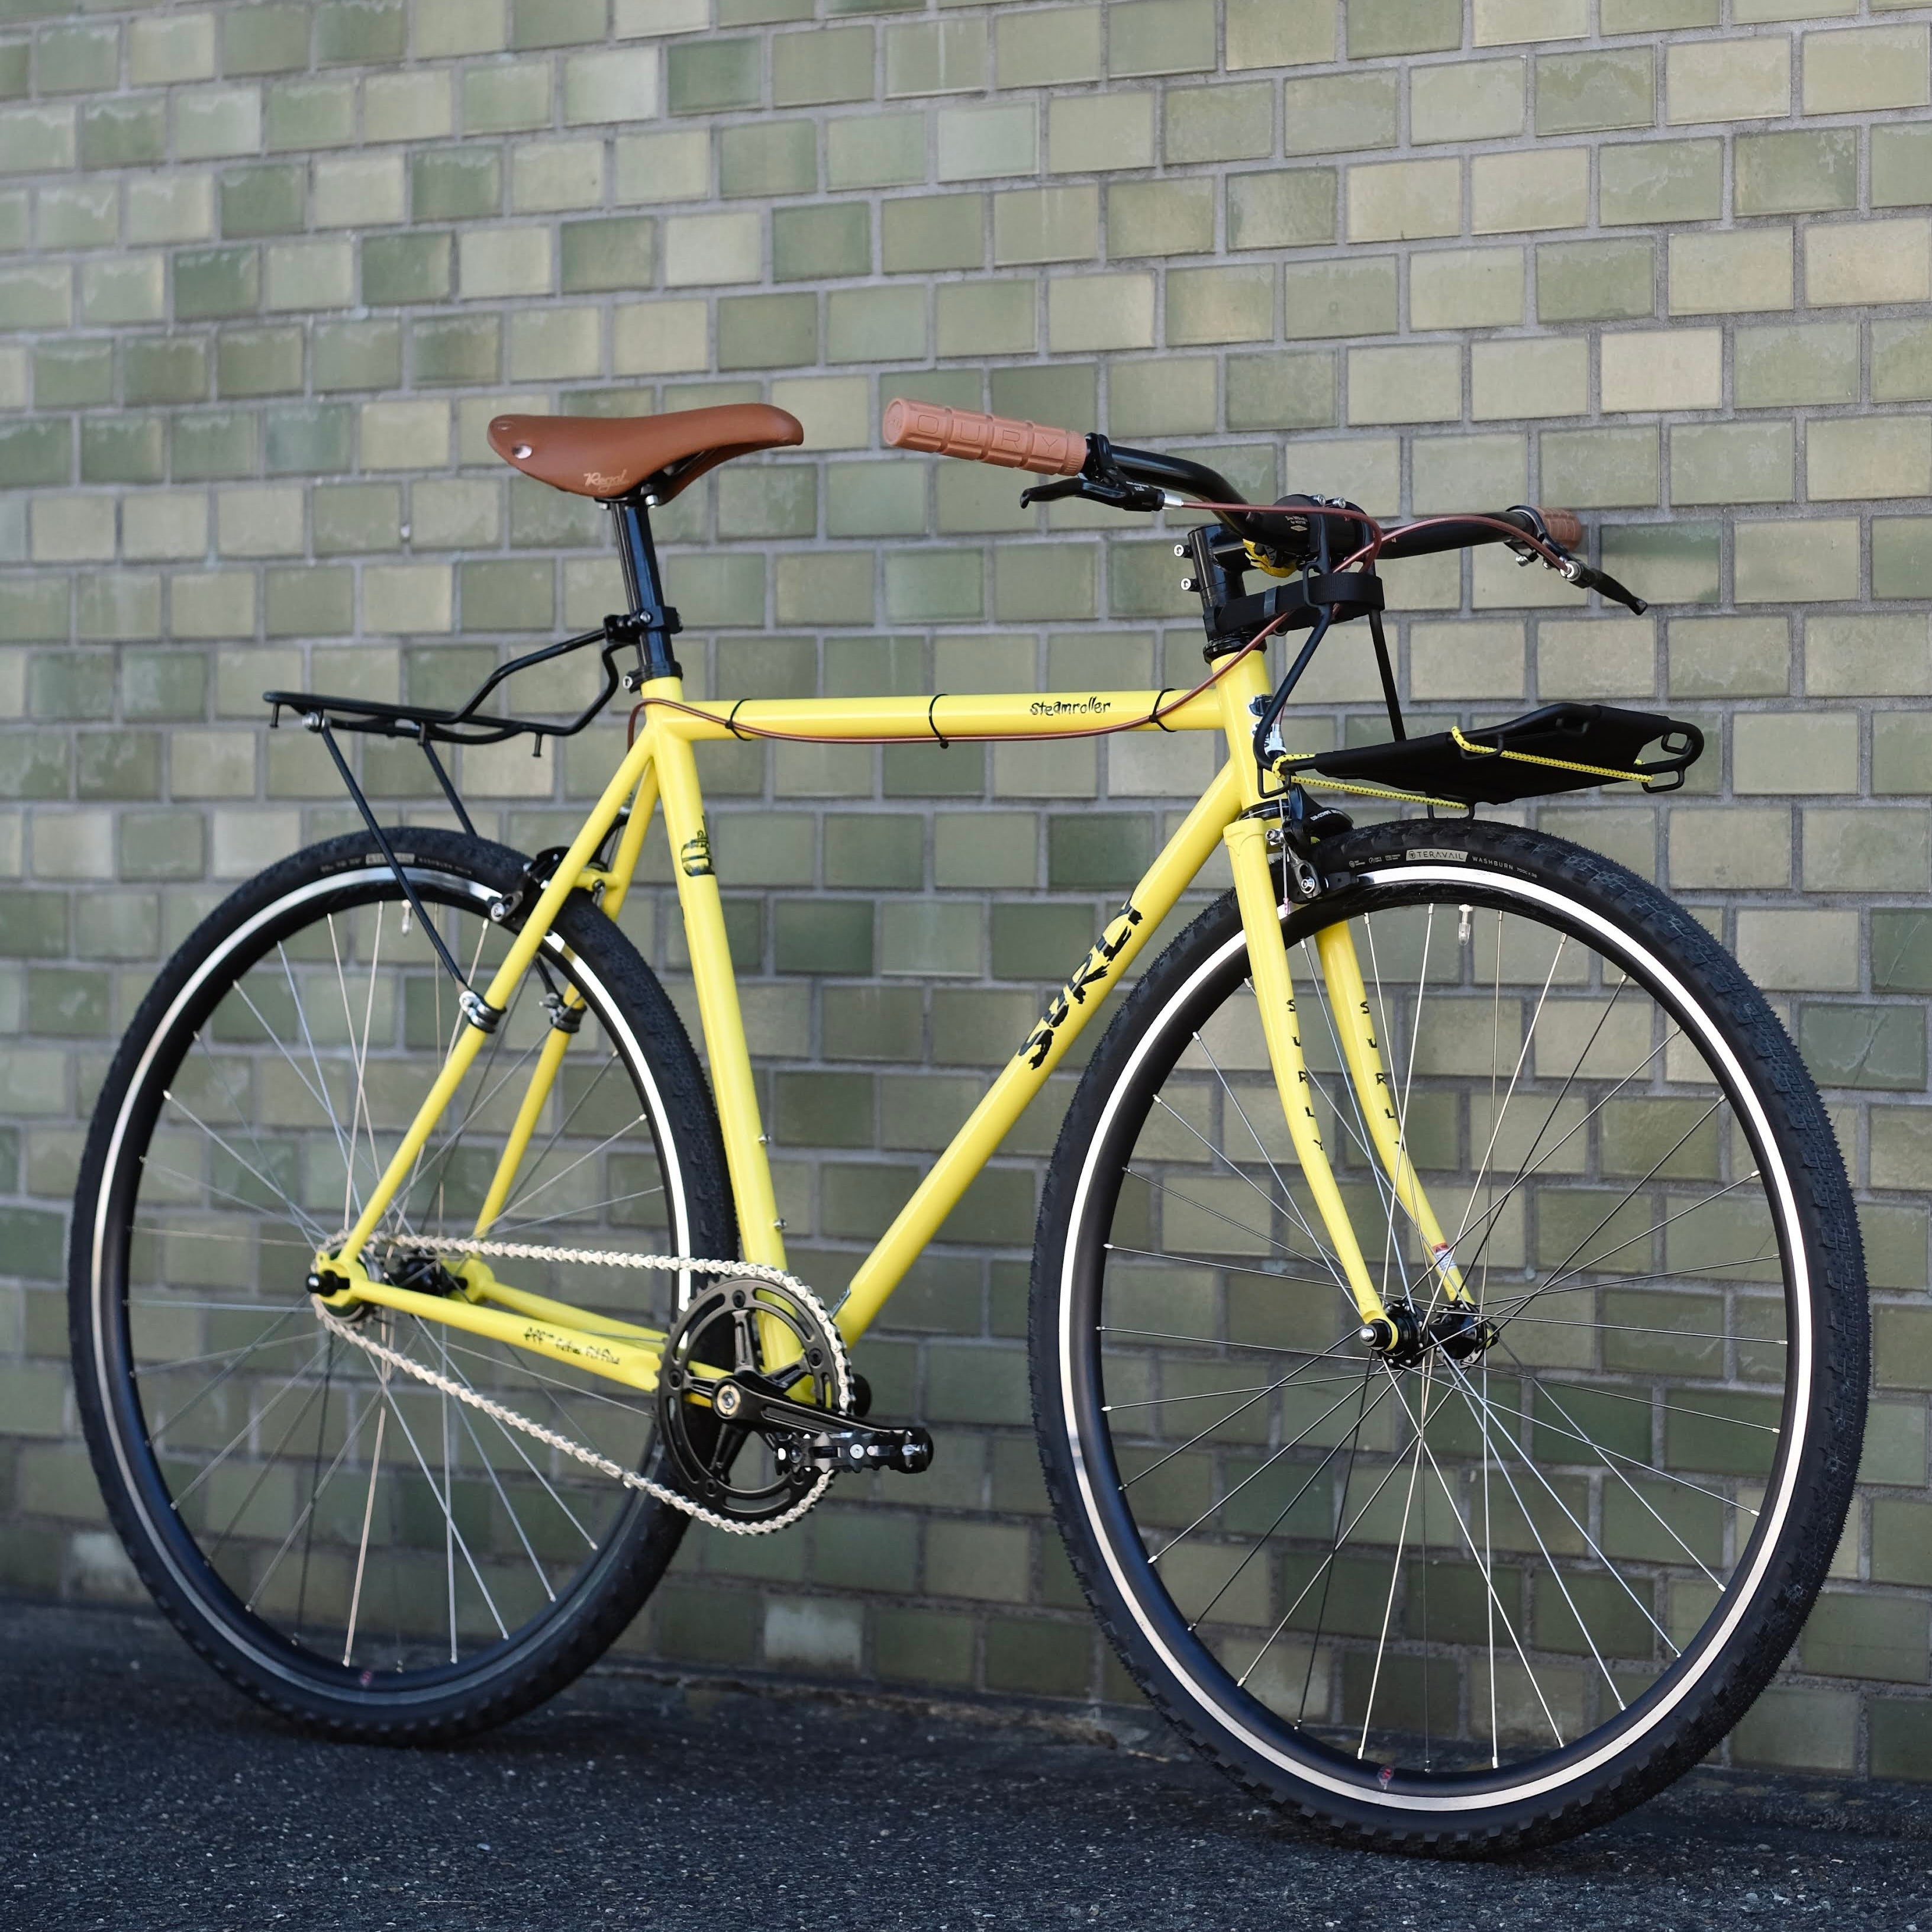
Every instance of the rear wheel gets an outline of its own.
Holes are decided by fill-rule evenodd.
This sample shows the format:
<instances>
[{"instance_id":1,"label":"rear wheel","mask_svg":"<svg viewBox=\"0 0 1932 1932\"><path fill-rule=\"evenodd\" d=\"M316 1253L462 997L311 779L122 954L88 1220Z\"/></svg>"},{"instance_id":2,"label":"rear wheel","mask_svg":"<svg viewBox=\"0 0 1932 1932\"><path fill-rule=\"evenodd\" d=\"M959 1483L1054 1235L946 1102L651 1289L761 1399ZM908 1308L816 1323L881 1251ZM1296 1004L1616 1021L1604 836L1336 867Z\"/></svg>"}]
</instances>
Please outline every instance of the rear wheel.
<instances>
[{"instance_id":1,"label":"rear wheel","mask_svg":"<svg viewBox=\"0 0 1932 1932\"><path fill-rule=\"evenodd\" d=\"M1638 1802L1717 1744L1778 1667L1821 1582L1844 1519L1863 1428L1867 1336L1861 1252L1844 1169L1817 1095L1774 1016L1709 935L1634 874L1562 842L1492 826L1379 827L1328 850L1353 882L1283 920L1323 1136L1378 1292L1427 1322L1449 1308L1442 1274L1373 1157L1322 990L1315 936L1341 920L1353 934L1407 1149L1491 1339L1486 1347L1426 1346L1405 1366L1365 1352L1331 1244L1295 1165L1267 1057L1232 896L1198 919L1147 974L1096 1052L1063 1132L1041 1212L1032 1306L1036 1420L1054 1506L1088 1594L1131 1671L1198 1745L1251 1786L1345 1834L1405 1850L1480 1852L1562 1837Z\"/></svg>"},{"instance_id":2,"label":"rear wheel","mask_svg":"<svg viewBox=\"0 0 1932 1932\"><path fill-rule=\"evenodd\" d=\"M383 1738L447 1738L500 1721L550 1694L598 1656L633 1616L675 1552L687 1518L383 1363L319 1324L305 1286L314 1254L338 1241L391 1156L460 1025L454 994L392 868L361 835L304 850L244 886L212 914L164 970L123 1042L100 1100L82 1165L70 1259L70 1319L79 1402L109 1511L150 1591L190 1640L232 1682L281 1712L342 1733ZM468 1233L564 994L579 995L585 1011L515 1174L494 1238L557 1248L730 1258L736 1240L716 1114L688 1038L656 980L608 920L574 894L371 1243L372 1264L436 1286L434 1256L412 1239ZM437 1322L370 1310L356 1331L634 1470L656 1466L652 1397ZM486 984L511 939L493 913L520 884L522 860L504 848L440 831L397 831L398 858L444 941L474 984ZM495 1261L500 1280L659 1330L692 1291L684 1274L619 1270L562 1258Z\"/></svg>"}]
</instances>

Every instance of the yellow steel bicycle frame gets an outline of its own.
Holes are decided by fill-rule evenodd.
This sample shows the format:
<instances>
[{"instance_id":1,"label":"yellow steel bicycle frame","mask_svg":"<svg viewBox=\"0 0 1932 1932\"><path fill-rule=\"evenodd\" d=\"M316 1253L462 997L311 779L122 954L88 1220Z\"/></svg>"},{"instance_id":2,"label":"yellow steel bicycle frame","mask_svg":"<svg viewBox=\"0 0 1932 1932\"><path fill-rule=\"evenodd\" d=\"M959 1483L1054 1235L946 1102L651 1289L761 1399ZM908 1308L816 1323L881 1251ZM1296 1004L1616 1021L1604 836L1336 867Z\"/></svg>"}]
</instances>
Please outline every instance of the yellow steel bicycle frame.
<instances>
[{"instance_id":1,"label":"yellow steel bicycle frame","mask_svg":"<svg viewBox=\"0 0 1932 1932\"><path fill-rule=\"evenodd\" d=\"M630 890L653 809L662 808L745 1258L782 1268L785 1252L696 769L694 746L770 731L823 739L937 742L1085 733L1098 723L1172 730L1220 730L1228 747L1227 761L855 1274L837 1319L848 1341L859 1338L1219 844L1229 854L1264 1037L1298 1164L1363 1322L1376 1322L1385 1311L1328 1160L1300 1042L1288 956L1280 934L1280 895L1251 745L1254 703L1270 689L1264 661L1258 652L1232 666L1212 688L1148 723L1170 692L1130 692L688 704L675 677L646 684L646 722L512 941L482 997L500 1012L546 942L571 891L594 882L614 914ZM660 1335L514 1288L473 1256L456 1267L464 1296L423 1296L373 1279L360 1258L487 1038L484 1026L464 1024L435 1082L340 1251L317 1262L348 1285L329 1298L338 1306L364 1300L458 1327L647 1390L655 1386ZM1432 1248L1448 1292L1460 1295L1460 1280L1408 1156L1348 928L1340 924L1320 935L1322 970L1362 1115L1393 1191ZM560 1025L541 1049L472 1234L483 1240L500 1212L573 1036ZM627 804L630 814L607 868L592 863Z\"/></svg>"}]
</instances>

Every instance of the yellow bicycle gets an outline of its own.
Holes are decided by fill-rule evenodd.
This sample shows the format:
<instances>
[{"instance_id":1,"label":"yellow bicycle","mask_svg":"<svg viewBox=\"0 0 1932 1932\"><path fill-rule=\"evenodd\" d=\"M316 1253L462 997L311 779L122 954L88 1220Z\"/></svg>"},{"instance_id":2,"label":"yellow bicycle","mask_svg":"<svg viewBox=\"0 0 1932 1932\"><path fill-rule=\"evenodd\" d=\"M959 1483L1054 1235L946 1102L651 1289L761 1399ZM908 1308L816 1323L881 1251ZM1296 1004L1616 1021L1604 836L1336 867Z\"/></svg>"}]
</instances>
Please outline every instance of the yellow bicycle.
<instances>
[{"instance_id":1,"label":"yellow bicycle","mask_svg":"<svg viewBox=\"0 0 1932 1932\"><path fill-rule=\"evenodd\" d=\"M1033 472L1029 500L1075 494L1129 513L1182 510L1176 554L1203 608L1205 674L1191 689L694 702L684 697L650 512L726 458L801 440L791 417L754 404L628 420L503 417L491 441L524 474L605 502L614 516L629 609L502 670L454 710L284 691L268 700L321 736L366 823L250 880L209 916L157 978L104 1082L73 1223L71 1315L78 1398L111 1516L156 1599L225 1676L278 1712L340 1736L447 1739L526 1710L601 1654L656 1585L692 1518L749 1537L796 1522L840 1477L922 1469L932 1443L914 1423L875 1419L848 1352L1207 864L1225 854L1234 883L1140 972L1081 1077L1048 1170L1034 1247L1030 1343L1036 1434L1054 1511L1092 1605L1134 1678L1198 1746L1256 1791L1334 1830L1396 1849L1487 1850L1557 1838L1633 1804L1717 1745L1783 1659L1822 1579L1844 1521L1862 1434L1867 1350L1862 1256L1845 1175L1822 1104L1774 1016L1699 923L1605 858L1472 809L1608 782L1667 789L1699 752L1695 729L1648 712L1556 704L1495 726L1408 736L1382 617L1382 561L1497 541L1615 601L1641 602L1578 559L1575 520L1529 508L1382 526L1351 504L1306 496L1253 506L1201 464L1070 433L898 403L886 440ZM693 748L736 738L914 744L1119 732L1220 734L1226 760L830 1309L788 1263ZM570 845L528 856L476 836L438 748L580 731L621 688L634 704L629 748ZM1288 706L1313 652L1341 625L1373 649L1389 716L1382 743L1297 746ZM658 980L615 924L661 812L688 944L704 1064ZM380 825L342 745L358 731L419 745L463 830ZM494 709L509 679L595 650L602 680L575 718Z\"/></svg>"}]
</instances>

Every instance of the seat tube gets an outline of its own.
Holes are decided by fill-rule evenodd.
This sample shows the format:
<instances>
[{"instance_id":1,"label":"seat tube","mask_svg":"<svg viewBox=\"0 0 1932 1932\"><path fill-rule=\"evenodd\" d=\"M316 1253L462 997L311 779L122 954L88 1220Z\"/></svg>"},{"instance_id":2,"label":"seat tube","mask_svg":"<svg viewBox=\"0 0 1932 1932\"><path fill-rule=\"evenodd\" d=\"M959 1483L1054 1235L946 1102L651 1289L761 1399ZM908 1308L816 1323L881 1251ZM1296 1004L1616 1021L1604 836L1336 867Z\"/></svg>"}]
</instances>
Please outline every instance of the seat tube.
<instances>
[{"instance_id":1,"label":"seat tube","mask_svg":"<svg viewBox=\"0 0 1932 1932\"><path fill-rule=\"evenodd\" d=\"M693 749L689 742L671 732L653 730L654 763L688 947L712 1084L719 1112L745 1258L782 1268L786 1264L783 1240L724 923L718 883L713 869ZM669 680L645 686L646 695L679 696L682 686Z\"/></svg>"}]
</instances>

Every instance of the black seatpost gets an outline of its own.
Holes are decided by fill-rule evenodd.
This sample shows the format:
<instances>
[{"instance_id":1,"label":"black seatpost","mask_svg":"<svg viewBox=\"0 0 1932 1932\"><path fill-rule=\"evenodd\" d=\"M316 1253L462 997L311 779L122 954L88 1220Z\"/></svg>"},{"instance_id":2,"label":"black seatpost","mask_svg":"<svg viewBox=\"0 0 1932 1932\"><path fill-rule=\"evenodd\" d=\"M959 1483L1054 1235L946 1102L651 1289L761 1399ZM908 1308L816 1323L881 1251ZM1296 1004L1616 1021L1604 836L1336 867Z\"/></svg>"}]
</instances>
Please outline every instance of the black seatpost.
<instances>
[{"instance_id":1,"label":"black seatpost","mask_svg":"<svg viewBox=\"0 0 1932 1932\"><path fill-rule=\"evenodd\" d=\"M677 627L675 614L665 605L660 568L649 523L648 508L650 500L640 493L634 493L610 503L616 522L619 550L631 616L643 621L638 640L640 680L682 676L681 668L671 651L670 638Z\"/></svg>"}]
</instances>

